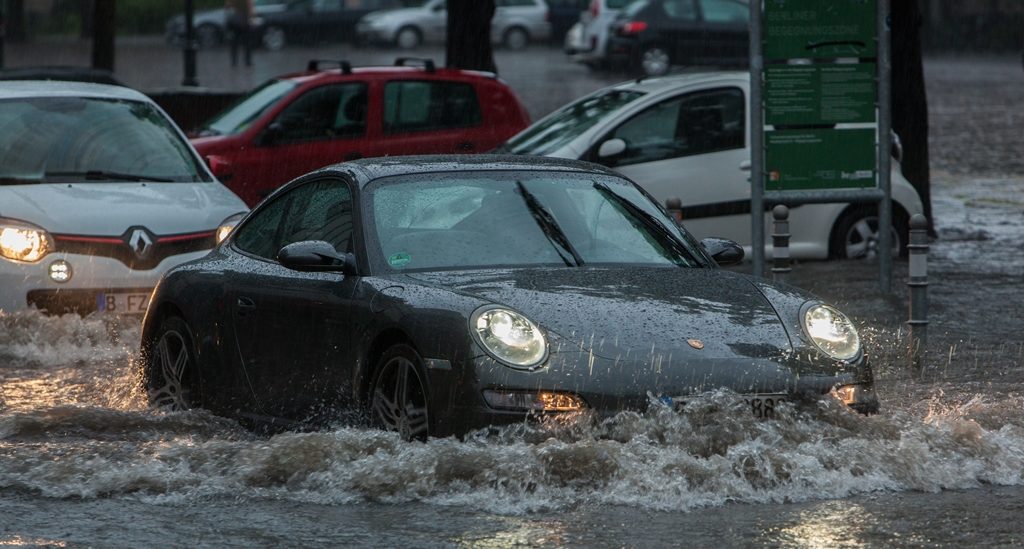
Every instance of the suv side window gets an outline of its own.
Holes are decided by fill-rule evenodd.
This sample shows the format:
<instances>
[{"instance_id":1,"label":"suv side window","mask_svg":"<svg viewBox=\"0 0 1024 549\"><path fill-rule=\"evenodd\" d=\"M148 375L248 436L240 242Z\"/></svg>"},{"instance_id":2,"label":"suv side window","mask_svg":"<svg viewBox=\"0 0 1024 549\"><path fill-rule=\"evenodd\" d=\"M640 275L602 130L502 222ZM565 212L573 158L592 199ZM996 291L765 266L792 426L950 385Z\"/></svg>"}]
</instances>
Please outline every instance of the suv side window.
<instances>
[{"instance_id":1,"label":"suv side window","mask_svg":"<svg viewBox=\"0 0 1024 549\"><path fill-rule=\"evenodd\" d=\"M274 123L280 125L281 133L276 143L288 143L332 139L362 137L366 133L367 86L363 83L345 83L321 86L306 92L291 103L279 114Z\"/></svg>"},{"instance_id":2,"label":"suv side window","mask_svg":"<svg viewBox=\"0 0 1024 549\"><path fill-rule=\"evenodd\" d=\"M664 0L662 7L666 15L673 19L685 21L697 21L697 12L694 4L694 0Z\"/></svg>"},{"instance_id":3,"label":"suv side window","mask_svg":"<svg viewBox=\"0 0 1024 549\"><path fill-rule=\"evenodd\" d=\"M619 138L625 141L627 149L610 163L621 166L745 147L745 100L742 90L734 87L687 94L663 101L645 110L619 126L607 138Z\"/></svg>"},{"instance_id":4,"label":"suv side window","mask_svg":"<svg viewBox=\"0 0 1024 549\"><path fill-rule=\"evenodd\" d=\"M437 81L409 81L390 81L384 87L384 130L386 134L470 127L479 125L482 119L479 103L475 89L471 84L459 82Z\"/></svg>"},{"instance_id":5,"label":"suv side window","mask_svg":"<svg viewBox=\"0 0 1024 549\"><path fill-rule=\"evenodd\" d=\"M708 22L717 23L744 23L748 22L750 10L748 4L738 0L699 0L700 2L704 20Z\"/></svg>"},{"instance_id":6,"label":"suv side window","mask_svg":"<svg viewBox=\"0 0 1024 549\"><path fill-rule=\"evenodd\" d=\"M264 207L251 219L239 228L233 244L241 250L265 259L276 260L280 248L291 243L308 240L321 240L329 242L341 253L352 251L353 227L353 209L351 192L343 181L335 179L326 179L305 184L275 198L273 202Z\"/></svg>"}]
</instances>

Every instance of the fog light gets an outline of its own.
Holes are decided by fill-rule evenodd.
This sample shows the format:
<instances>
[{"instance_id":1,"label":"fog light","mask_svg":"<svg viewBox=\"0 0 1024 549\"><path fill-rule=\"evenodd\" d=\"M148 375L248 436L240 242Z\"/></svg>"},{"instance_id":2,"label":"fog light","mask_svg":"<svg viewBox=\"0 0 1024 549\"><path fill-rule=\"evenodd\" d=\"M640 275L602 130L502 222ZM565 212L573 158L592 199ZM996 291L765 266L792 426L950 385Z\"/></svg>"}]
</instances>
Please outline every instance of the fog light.
<instances>
[{"instance_id":1,"label":"fog light","mask_svg":"<svg viewBox=\"0 0 1024 549\"><path fill-rule=\"evenodd\" d=\"M524 411L555 411L559 412L578 411L586 408L585 402L576 394L547 391L531 392L519 392L484 390L484 399L491 408Z\"/></svg>"},{"instance_id":2,"label":"fog light","mask_svg":"<svg viewBox=\"0 0 1024 549\"><path fill-rule=\"evenodd\" d=\"M49 276L54 282L61 283L68 282L72 276L72 269L70 264L64 260L56 260L49 265Z\"/></svg>"},{"instance_id":3,"label":"fog light","mask_svg":"<svg viewBox=\"0 0 1024 549\"><path fill-rule=\"evenodd\" d=\"M863 402L871 398L872 390L862 385L846 385L834 388L831 392L833 396L845 404L849 405Z\"/></svg>"}]
</instances>

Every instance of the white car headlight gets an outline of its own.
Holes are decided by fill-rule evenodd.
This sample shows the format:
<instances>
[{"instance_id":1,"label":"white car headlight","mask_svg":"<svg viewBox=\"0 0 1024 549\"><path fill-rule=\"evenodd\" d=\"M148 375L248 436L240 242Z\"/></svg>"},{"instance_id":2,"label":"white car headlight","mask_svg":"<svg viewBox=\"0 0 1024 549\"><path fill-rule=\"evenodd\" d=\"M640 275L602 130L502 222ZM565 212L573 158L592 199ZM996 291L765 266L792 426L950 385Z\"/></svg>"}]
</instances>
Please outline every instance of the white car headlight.
<instances>
[{"instance_id":1,"label":"white car headlight","mask_svg":"<svg viewBox=\"0 0 1024 549\"><path fill-rule=\"evenodd\" d=\"M53 241L49 234L43 229L28 223L12 219L0 218L0 256L13 260L27 262L37 262L53 250Z\"/></svg>"},{"instance_id":2,"label":"white car headlight","mask_svg":"<svg viewBox=\"0 0 1024 549\"><path fill-rule=\"evenodd\" d=\"M844 314L834 307L823 304L817 304L808 308L803 315L803 321L805 330L817 347L830 356L839 360L849 360L854 358L859 354L861 347L858 333L854 325Z\"/></svg>"},{"instance_id":3,"label":"white car headlight","mask_svg":"<svg viewBox=\"0 0 1024 549\"><path fill-rule=\"evenodd\" d=\"M216 232L216 241L218 245L227 238L245 215L245 213L238 213L226 218L219 226Z\"/></svg>"},{"instance_id":4,"label":"white car headlight","mask_svg":"<svg viewBox=\"0 0 1024 549\"><path fill-rule=\"evenodd\" d=\"M529 369L543 363L547 356L547 343L545 337L537 325L521 314L506 308L494 306L486 306L478 309L471 315L470 326L472 332L485 351L499 361L511 367Z\"/></svg>"}]
</instances>

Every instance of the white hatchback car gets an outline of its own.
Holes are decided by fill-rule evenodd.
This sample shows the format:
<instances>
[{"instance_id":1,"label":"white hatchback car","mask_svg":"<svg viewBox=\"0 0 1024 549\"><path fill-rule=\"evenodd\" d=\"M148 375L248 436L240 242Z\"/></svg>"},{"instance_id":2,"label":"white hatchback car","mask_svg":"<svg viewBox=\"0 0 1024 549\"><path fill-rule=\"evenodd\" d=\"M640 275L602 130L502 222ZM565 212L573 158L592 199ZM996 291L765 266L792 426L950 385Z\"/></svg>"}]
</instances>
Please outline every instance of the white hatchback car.
<instances>
[{"instance_id":1,"label":"white hatchback car","mask_svg":"<svg viewBox=\"0 0 1024 549\"><path fill-rule=\"evenodd\" d=\"M0 311L9 312L34 306L52 313L79 312L144 313L152 289L166 270L183 262L204 256L248 210L242 201L214 178L176 125L148 97L127 88L86 83L11 81L0 87Z\"/></svg>"},{"instance_id":2,"label":"white hatchback car","mask_svg":"<svg viewBox=\"0 0 1024 549\"><path fill-rule=\"evenodd\" d=\"M683 223L697 238L720 237L736 241L750 253L751 234L750 195L749 75L741 72L691 74L627 82L594 92L544 117L506 142L495 151L587 160L609 166L637 182L663 205L669 197L682 199ZM790 208L791 256L798 258L856 258L875 254L878 238L877 208L873 205L842 203L798 205ZM922 211L922 203L916 191L899 172L898 162L892 162L893 233L894 248L905 252L909 217ZM766 218L766 253L771 256L771 213Z\"/></svg>"}]
</instances>

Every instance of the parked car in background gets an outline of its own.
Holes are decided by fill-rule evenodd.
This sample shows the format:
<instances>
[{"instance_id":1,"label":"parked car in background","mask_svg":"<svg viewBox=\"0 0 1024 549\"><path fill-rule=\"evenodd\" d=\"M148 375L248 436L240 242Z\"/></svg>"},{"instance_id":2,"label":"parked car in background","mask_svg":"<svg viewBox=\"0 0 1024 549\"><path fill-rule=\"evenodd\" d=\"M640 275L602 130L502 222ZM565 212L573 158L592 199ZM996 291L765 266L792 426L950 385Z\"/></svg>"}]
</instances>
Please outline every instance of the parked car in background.
<instances>
[{"instance_id":1,"label":"parked car in background","mask_svg":"<svg viewBox=\"0 0 1024 549\"><path fill-rule=\"evenodd\" d=\"M243 202L215 179L180 131L153 102L140 93L123 87L73 82L9 81L0 86L0 187L0 310L7 312L34 307L53 313L78 312L143 313L156 281L170 267L205 254L230 231L247 209Z\"/></svg>"},{"instance_id":2,"label":"parked car in background","mask_svg":"<svg viewBox=\"0 0 1024 549\"><path fill-rule=\"evenodd\" d=\"M596 420L626 410L643 413L653 407L682 408L699 394L724 389L735 393L734 413L770 419L783 401L836 400L863 414L878 411L871 366L854 324L836 308L807 293L717 268L743 257L737 244L716 239L696 242L631 181L593 164L564 160L485 156L378 159L339 164L298 179L258 206L212 254L171 271L158 285L142 326L140 372L151 406L169 410L202 408L238 419L261 430L306 429L345 421L397 431L404 440L459 435L476 429L585 412Z\"/></svg>"},{"instance_id":3,"label":"parked car in background","mask_svg":"<svg viewBox=\"0 0 1024 549\"><path fill-rule=\"evenodd\" d=\"M750 7L746 0L638 0L622 11L612 23L607 47L608 59L613 65L639 69L643 75L658 76L668 73L673 65L698 65L745 66L749 58L749 41L748 26Z\"/></svg>"},{"instance_id":4,"label":"parked car in background","mask_svg":"<svg viewBox=\"0 0 1024 549\"><path fill-rule=\"evenodd\" d=\"M446 0L426 0L416 6L376 12L366 15L357 25L357 35L360 43L385 45L392 45L402 49L413 49L425 43L439 44L445 41L447 25ZM496 8L491 27L492 42L510 49L521 49L532 43L541 43L549 40L551 29L547 5L544 0L496 0Z\"/></svg>"},{"instance_id":5,"label":"parked car in background","mask_svg":"<svg viewBox=\"0 0 1024 549\"><path fill-rule=\"evenodd\" d=\"M214 173L249 204L253 206L272 191L296 176L327 165L356 158L408 154L486 152L529 125L529 116L512 90L492 73L436 68L431 60L400 58L394 66L353 68L344 61L311 61L306 71L285 75L266 82L204 125L192 141L198 151L210 160Z\"/></svg>"},{"instance_id":6,"label":"parked car in background","mask_svg":"<svg viewBox=\"0 0 1024 549\"><path fill-rule=\"evenodd\" d=\"M512 153L581 159L600 163L628 176L647 190L663 205L668 198L680 198L683 205L683 223L696 237L720 236L740 243L749 250L751 239L750 193L749 74L741 72L691 74L633 81L599 90L548 115L509 140L499 150ZM875 254L878 238L877 208L863 204L831 203L794 206L790 209L791 253L796 258L858 258ZM900 172L897 157L891 175L893 205L892 236L895 249L906 251L909 217L924 210L918 194ZM770 235L771 216L766 216L766 235ZM771 253L770 237L767 250Z\"/></svg>"},{"instance_id":7,"label":"parked car in background","mask_svg":"<svg viewBox=\"0 0 1024 549\"><path fill-rule=\"evenodd\" d=\"M566 37L565 50L573 60L584 64L592 68L604 68L608 66L607 45L609 34L609 27L618 15L619 11L629 5L632 0L591 0L589 8L580 15L579 26L571 28Z\"/></svg>"},{"instance_id":8,"label":"parked car in background","mask_svg":"<svg viewBox=\"0 0 1024 549\"><path fill-rule=\"evenodd\" d=\"M193 16L193 25L198 47L205 49L214 47L226 42L229 38L227 19L227 10L223 8L196 11ZM168 44L179 47L184 45L185 35L185 14L179 14L168 20L165 26L165 38ZM284 9L288 0L253 0L253 10L257 16L263 16Z\"/></svg>"},{"instance_id":9,"label":"parked car in background","mask_svg":"<svg viewBox=\"0 0 1024 549\"><path fill-rule=\"evenodd\" d=\"M286 4L284 9L264 14L259 18L260 24L256 31L260 42L268 50L275 51L283 49L285 44L354 41L357 22L368 13L379 10L400 7L403 3L399 0L292 0Z\"/></svg>"}]
</instances>

